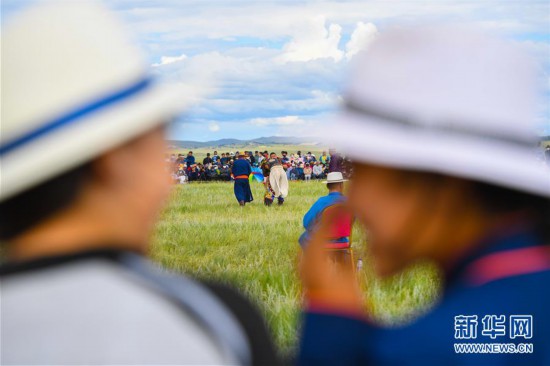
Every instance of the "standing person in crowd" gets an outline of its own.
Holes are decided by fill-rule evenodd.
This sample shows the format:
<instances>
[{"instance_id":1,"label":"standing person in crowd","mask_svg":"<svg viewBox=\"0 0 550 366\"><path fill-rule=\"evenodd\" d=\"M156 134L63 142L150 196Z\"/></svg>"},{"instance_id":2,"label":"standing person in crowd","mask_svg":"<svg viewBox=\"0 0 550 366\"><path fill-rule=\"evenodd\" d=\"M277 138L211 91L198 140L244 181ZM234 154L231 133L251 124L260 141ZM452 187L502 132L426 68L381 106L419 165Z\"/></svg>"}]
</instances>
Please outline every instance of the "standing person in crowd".
<instances>
[{"instance_id":1,"label":"standing person in crowd","mask_svg":"<svg viewBox=\"0 0 550 366\"><path fill-rule=\"evenodd\" d=\"M323 247L330 225L328 219L308 243L302 262L302 276L308 310L302 332L299 365L548 365L550 360L550 246L550 183L548 173L535 158L533 148L538 139L535 130L538 82L535 63L512 45L463 28L439 26L388 30L371 45L367 54L359 57L345 94L344 109L330 139L354 161L354 176L349 189L349 206L369 232L368 246L374 269L380 276L392 275L419 261L430 261L438 265L444 275L444 291L437 305L414 322L393 329L380 326L367 314L353 273L328 269ZM501 347L513 350L509 353L477 353Z\"/></svg>"},{"instance_id":2,"label":"standing person in crowd","mask_svg":"<svg viewBox=\"0 0 550 366\"><path fill-rule=\"evenodd\" d=\"M336 172L334 171L342 172L343 170L343 166L344 160L341 155L337 153L335 149L330 149L332 150L329 150L330 155L329 166L328 168L329 172Z\"/></svg>"},{"instance_id":3,"label":"standing person in crowd","mask_svg":"<svg viewBox=\"0 0 550 366\"><path fill-rule=\"evenodd\" d=\"M306 182L309 182L311 180L312 170L312 169L309 163L306 163L306 165L304 169L304 177Z\"/></svg>"},{"instance_id":4,"label":"standing person in crowd","mask_svg":"<svg viewBox=\"0 0 550 366\"><path fill-rule=\"evenodd\" d=\"M253 156L252 151L248 151L250 152L247 152L248 158L249 161L252 166L254 166L256 162L255 159L254 154Z\"/></svg>"},{"instance_id":5,"label":"standing person in crowd","mask_svg":"<svg viewBox=\"0 0 550 366\"><path fill-rule=\"evenodd\" d=\"M323 151L321 157L319 159L320 163L324 165L326 165L328 164L330 160L330 156L327 156L327 155L326 151Z\"/></svg>"},{"instance_id":6,"label":"standing person in crowd","mask_svg":"<svg viewBox=\"0 0 550 366\"><path fill-rule=\"evenodd\" d=\"M226 154L222 152L220 161L222 165L222 166L227 164L228 162L228 158Z\"/></svg>"},{"instance_id":7,"label":"standing person in crowd","mask_svg":"<svg viewBox=\"0 0 550 366\"><path fill-rule=\"evenodd\" d=\"M210 157L210 153L207 153L206 157L203 160L203 164L204 166L208 166L212 164L213 163L213 159Z\"/></svg>"},{"instance_id":8,"label":"standing person in crowd","mask_svg":"<svg viewBox=\"0 0 550 366\"><path fill-rule=\"evenodd\" d=\"M311 164L315 162L316 160L315 155L310 152L308 152L306 156L306 162Z\"/></svg>"},{"instance_id":9,"label":"standing person in crowd","mask_svg":"<svg viewBox=\"0 0 550 366\"><path fill-rule=\"evenodd\" d=\"M344 182L346 182L341 172L331 172L327 178L326 184L329 192L328 195L320 197L312 206L305 215L303 219L303 225L305 232L299 237L299 243L302 248L305 248L312 235L321 223L321 216L325 209L336 204L342 204L346 202L346 198L343 194L344 190ZM339 243L349 243L349 238L345 237L332 239L332 242Z\"/></svg>"},{"instance_id":10,"label":"standing person in crowd","mask_svg":"<svg viewBox=\"0 0 550 366\"><path fill-rule=\"evenodd\" d=\"M244 206L248 202L252 202L253 198L250 186L249 177L252 172L251 166L249 162L246 158L244 152L239 154L238 159L234 163L232 167L231 172L235 181L234 184L234 193L237 200L240 206Z\"/></svg>"},{"instance_id":11,"label":"standing person in crowd","mask_svg":"<svg viewBox=\"0 0 550 366\"><path fill-rule=\"evenodd\" d=\"M158 84L148 73L148 62L132 44L123 27L106 8L91 2L42 2L28 9L23 9L11 18L2 31L2 141L0 145L2 164L2 188L0 192L0 238L3 264L0 268L2 307L2 364L210 364L263 365L273 363L276 357L261 318L246 300L232 290L216 284L209 285L160 269L145 257L149 251L148 242L158 214L168 196L170 187L162 158L166 148L165 127L188 101L181 100L182 93L177 87ZM128 179L128 166L139 179Z\"/></svg>"},{"instance_id":12,"label":"standing person in crowd","mask_svg":"<svg viewBox=\"0 0 550 366\"><path fill-rule=\"evenodd\" d=\"M192 151L189 151L187 157L186 156L185 160L186 165L188 168L195 164L195 158Z\"/></svg>"},{"instance_id":13,"label":"standing person in crowd","mask_svg":"<svg viewBox=\"0 0 550 366\"><path fill-rule=\"evenodd\" d=\"M262 155L258 152L260 151L255 151L254 158L255 156L255 166L258 166L258 168L261 164L263 159L264 159Z\"/></svg>"},{"instance_id":14,"label":"standing person in crowd","mask_svg":"<svg viewBox=\"0 0 550 366\"><path fill-rule=\"evenodd\" d=\"M217 151L215 151L213 152L212 161L214 164L217 163L220 158Z\"/></svg>"},{"instance_id":15,"label":"standing person in crowd","mask_svg":"<svg viewBox=\"0 0 550 366\"><path fill-rule=\"evenodd\" d=\"M281 154L281 160L283 164L288 164L288 163L290 160L288 156L288 152L286 151L282 151Z\"/></svg>"}]
</instances>

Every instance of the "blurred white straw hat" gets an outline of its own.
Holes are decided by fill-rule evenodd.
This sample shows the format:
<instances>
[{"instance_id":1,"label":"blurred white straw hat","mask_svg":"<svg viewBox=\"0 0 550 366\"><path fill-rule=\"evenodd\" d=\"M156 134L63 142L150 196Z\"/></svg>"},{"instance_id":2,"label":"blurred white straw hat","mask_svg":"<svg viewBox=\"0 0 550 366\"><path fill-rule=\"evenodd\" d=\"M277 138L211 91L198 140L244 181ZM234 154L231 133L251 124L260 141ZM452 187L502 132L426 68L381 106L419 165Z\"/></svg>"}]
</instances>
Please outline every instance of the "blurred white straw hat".
<instances>
[{"instance_id":1,"label":"blurred white straw hat","mask_svg":"<svg viewBox=\"0 0 550 366\"><path fill-rule=\"evenodd\" d=\"M340 172L331 172L327 174L327 180L322 182L322 183L326 184L331 183L339 183L349 181L343 178L343 174Z\"/></svg>"},{"instance_id":2,"label":"blurred white straw hat","mask_svg":"<svg viewBox=\"0 0 550 366\"><path fill-rule=\"evenodd\" d=\"M0 143L1 174L0 200L4 200L94 158L107 150L166 122L188 105L179 87L160 84L151 79L144 57L130 40L122 26L107 9L95 2L47 2L28 9L8 20L2 32L2 133Z\"/></svg>"},{"instance_id":3,"label":"blurred white straw hat","mask_svg":"<svg viewBox=\"0 0 550 366\"><path fill-rule=\"evenodd\" d=\"M510 44L461 27L445 26L435 26L391 30L380 35L367 51L355 57L351 76L344 94L344 105L328 138L331 144L336 146L353 160L406 169L435 172L484 182L544 196L550 196L550 173L536 157L536 148L540 138L536 136L534 123L537 109L537 69L534 62Z\"/></svg>"}]
</instances>

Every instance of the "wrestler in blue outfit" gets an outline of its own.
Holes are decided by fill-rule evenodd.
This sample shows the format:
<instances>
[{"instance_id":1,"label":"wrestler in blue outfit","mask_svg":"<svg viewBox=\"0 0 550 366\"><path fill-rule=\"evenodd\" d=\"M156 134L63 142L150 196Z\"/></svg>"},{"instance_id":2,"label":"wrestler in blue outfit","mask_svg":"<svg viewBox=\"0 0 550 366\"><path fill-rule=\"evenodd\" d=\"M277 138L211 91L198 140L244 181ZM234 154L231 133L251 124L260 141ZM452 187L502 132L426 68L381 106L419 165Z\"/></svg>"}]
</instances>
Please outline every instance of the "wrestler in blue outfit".
<instances>
[{"instance_id":1,"label":"wrestler in blue outfit","mask_svg":"<svg viewBox=\"0 0 550 366\"><path fill-rule=\"evenodd\" d=\"M250 186L249 179L249 175L253 172L250 163L244 157L244 155L240 155L238 159L234 163L232 169L232 173L234 177L235 181L234 186L234 193L237 200L242 207L247 202L252 202L253 198Z\"/></svg>"}]
</instances>

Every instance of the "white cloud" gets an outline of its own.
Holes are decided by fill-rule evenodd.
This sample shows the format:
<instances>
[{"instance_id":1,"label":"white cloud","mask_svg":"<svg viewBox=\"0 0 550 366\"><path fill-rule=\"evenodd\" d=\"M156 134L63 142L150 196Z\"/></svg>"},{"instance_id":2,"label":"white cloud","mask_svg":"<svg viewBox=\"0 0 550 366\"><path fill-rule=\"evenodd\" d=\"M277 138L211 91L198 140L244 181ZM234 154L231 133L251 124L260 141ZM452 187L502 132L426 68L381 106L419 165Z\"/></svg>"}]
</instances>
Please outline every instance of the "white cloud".
<instances>
[{"instance_id":1,"label":"white cloud","mask_svg":"<svg viewBox=\"0 0 550 366\"><path fill-rule=\"evenodd\" d=\"M216 122L210 122L208 126L208 130L212 132L216 132L220 131L220 125Z\"/></svg>"},{"instance_id":2,"label":"white cloud","mask_svg":"<svg viewBox=\"0 0 550 366\"><path fill-rule=\"evenodd\" d=\"M292 115L287 116L268 118L255 118L249 121L250 123L256 126L260 126L279 125L277 126L286 125L299 125L304 123L305 121L298 116Z\"/></svg>"},{"instance_id":3,"label":"white cloud","mask_svg":"<svg viewBox=\"0 0 550 366\"><path fill-rule=\"evenodd\" d=\"M421 2L376 2L360 0L344 0L264 1L236 0L229 2L210 0L106 0L128 23L128 28L136 34L155 66L153 72L196 89L196 84L211 94L186 113L185 120L194 127L175 132L176 137L209 139L214 132L209 129L209 123L216 122L225 137L255 137L268 134L307 134L321 124L319 116L328 114L335 110L349 60L372 42L376 35L395 25L422 24L432 21L447 23L452 22L468 22L526 45L543 64L548 76L550 67L547 37L547 2L533 1L509 2L505 1L465 2L461 0L429 0Z\"/></svg>"},{"instance_id":4,"label":"white cloud","mask_svg":"<svg viewBox=\"0 0 550 366\"><path fill-rule=\"evenodd\" d=\"M181 56L173 56L175 57L169 56L162 56L160 61L161 62L152 64L153 67L157 67L166 65L185 60L186 58L187 60L187 55L183 54L179 55Z\"/></svg>"},{"instance_id":5,"label":"white cloud","mask_svg":"<svg viewBox=\"0 0 550 366\"><path fill-rule=\"evenodd\" d=\"M378 30L376 26L372 23L364 23L360 21L353 32L350 39L346 45L346 59L350 59L356 54L362 50L366 49L376 38L378 34Z\"/></svg>"},{"instance_id":6,"label":"white cloud","mask_svg":"<svg viewBox=\"0 0 550 366\"><path fill-rule=\"evenodd\" d=\"M283 53L281 60L284 62L305 62L325 58L331 58L335 61L339 61L343 58L343 53L339 48L339 44L341 37L342 27L337 24L330 24L327 30L326 21L325 16L316 16L298 28L291 41L284 46Z\"/></svg>"}]
</instances>

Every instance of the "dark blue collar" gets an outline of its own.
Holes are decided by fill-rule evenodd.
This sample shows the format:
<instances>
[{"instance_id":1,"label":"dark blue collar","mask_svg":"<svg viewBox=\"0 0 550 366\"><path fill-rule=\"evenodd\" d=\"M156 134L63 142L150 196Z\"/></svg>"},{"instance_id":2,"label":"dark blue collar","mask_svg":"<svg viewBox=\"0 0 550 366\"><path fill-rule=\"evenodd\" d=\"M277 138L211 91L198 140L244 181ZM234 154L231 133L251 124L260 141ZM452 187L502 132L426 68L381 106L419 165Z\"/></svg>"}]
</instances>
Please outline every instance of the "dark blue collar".
<instances>
[{"instance_id":1,"label":"dark blue collar","mask_svg":"<svg viewBox=\"0 0 550 366\"><path fill-rule=\"evenodd\" d=\"M530 225L523 223L516 223L516 224L502 227L498 230L494 230L483 239L459 260L446 273L447 287L452 287L455 285L468 285L467 275L472 266L478 263L483 259L488 258L500 253L511 253L515 251L519 253L524 252L522 249L537 247L544 247L544 244L539 238L535 231Z\"/></svg>"}]
</instances>

